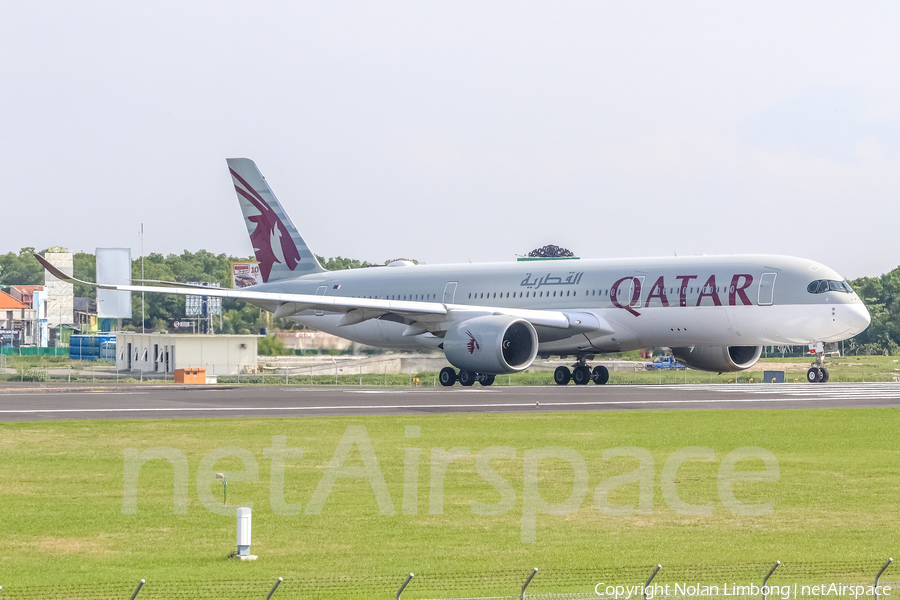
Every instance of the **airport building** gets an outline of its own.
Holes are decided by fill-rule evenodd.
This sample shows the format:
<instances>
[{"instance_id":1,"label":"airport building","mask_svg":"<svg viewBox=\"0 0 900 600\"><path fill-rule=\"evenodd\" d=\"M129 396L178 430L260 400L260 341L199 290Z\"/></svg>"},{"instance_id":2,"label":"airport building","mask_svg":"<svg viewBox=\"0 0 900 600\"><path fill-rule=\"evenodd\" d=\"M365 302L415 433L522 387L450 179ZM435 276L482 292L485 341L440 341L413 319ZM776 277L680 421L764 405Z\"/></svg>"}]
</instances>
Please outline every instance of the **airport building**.
<instances>
[{"instance_id":1,"label":"airport building","mask_svg":"<svg viewBox=\"0 0 900 600\"><path fill-rule=\"evenodd\" d=\"M116 332L116 362L118 371L174 374L176 369L204 368L209 376L230 375L256 372L257 365L258 335L223 335Z\"/></svg>"}]
</instances>

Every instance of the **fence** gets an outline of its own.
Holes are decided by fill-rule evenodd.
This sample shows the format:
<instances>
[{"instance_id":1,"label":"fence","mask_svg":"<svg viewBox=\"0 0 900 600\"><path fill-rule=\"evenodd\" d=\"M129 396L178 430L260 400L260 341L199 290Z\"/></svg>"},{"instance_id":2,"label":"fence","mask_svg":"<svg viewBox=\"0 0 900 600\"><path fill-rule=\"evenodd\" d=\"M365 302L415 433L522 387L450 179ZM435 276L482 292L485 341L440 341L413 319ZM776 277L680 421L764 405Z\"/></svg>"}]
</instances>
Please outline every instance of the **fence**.
<instances>
[{"instance_id":1,"label":"fence","mask_svg":"<svg viewBox=\"0 0 900 600\"><path fill-rule=\"evenodd\" d=\"M69 356L69 349L67 345L66 347L17 347L10 347L0 348L0 354L11 356Z\"/></svg>"},{"instance_id":2,"label":"fence","mask_svg":"<svg viewBox=\"0 0 900 600\"><path fill-rule=\"evenodd\" d=\"M430 600L539 598L550 600L627 600L631 598L664 600L719 597L737 600L853 599L886 600L896 595L900 583L889 569L891 561L872 560L853 562L769 562L705 565L602 567L595 569L556 568L440 574L430 573L360 576L308 577L301 576L237 581L153 581L41 586L3 586L0 599L48 599L108 600L129 598L140 600L185 599L301 599L383 599ZM877 584L881 587L877 596L868 592Z\"/></svg>"}]
</instances>

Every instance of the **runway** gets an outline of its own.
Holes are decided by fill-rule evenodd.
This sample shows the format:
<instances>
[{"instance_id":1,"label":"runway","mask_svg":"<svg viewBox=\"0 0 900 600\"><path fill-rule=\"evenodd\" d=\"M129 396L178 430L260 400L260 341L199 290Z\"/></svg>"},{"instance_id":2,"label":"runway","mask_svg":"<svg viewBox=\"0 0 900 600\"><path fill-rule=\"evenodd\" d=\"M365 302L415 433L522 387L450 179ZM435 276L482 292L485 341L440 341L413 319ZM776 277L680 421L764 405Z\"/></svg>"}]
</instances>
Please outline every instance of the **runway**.
<instances>
[{"instance_id":1,"label":"runway","mask_svg":"<svg viewBox=\"0 0 900 600\"><path fill-rule=\"evenodd\" d=\"M217 418L387 415L519 413L624 410L792 409L900 407L900 383L756 384L707 385L658 385L495 387L397 388L271 386L206 386L195 388L166 385L137 385L101 387L77 386L41 386L0 383L0 421Z\"/></svg>"}]
</instances>

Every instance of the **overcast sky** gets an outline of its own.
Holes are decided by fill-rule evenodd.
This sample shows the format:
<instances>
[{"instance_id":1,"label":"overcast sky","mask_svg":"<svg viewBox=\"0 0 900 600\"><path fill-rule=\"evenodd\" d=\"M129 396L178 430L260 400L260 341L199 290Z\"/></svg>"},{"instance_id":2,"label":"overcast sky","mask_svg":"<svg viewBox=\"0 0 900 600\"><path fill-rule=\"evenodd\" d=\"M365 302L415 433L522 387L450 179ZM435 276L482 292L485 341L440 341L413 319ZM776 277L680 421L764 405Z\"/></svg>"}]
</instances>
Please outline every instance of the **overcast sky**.
<instances>
[{"instance_id":1,"label":"overcast sky","mask_svg":"<svg viewBox=\"0 0 900 600\"><path fill-rule=\"evenodd\" d=\"M139 229L144 222L146 252L179 253L185 249L247 256L252 252L224 158L252 157L315 253L374 261L409 256L429 263L506 261L544 244L561 244L583 257L608 257L765 252L813 257L851 278L878 275L900 265L900 3L826 2L368 2L5 2L0 20L0 166L4 183L0 252L60 245L74 251L113 246L140 248Z\"/></svg>"}]
</instances>

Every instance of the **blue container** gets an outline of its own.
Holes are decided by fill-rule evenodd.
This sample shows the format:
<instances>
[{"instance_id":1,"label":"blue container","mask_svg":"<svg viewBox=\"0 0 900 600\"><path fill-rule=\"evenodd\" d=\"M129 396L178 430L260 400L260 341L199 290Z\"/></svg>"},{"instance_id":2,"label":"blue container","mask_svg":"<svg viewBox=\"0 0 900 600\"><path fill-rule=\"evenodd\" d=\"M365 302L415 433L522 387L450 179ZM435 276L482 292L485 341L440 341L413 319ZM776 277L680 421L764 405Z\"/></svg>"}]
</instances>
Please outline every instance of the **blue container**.
<instances>
[{"instance_id":1,"label":"blue container","mask_svg":"<svg viewBox=\"0 0 900 600\"><path fill-rule=\"evenodd\" d=\"M82 360L95 361L102 357L100 350L103 345L112 342L112 351L108 354L115 360L115 335L104 334L106 335L72 335L69 340L69 357L73 360Z\"/></svg>"}]
</instances>

